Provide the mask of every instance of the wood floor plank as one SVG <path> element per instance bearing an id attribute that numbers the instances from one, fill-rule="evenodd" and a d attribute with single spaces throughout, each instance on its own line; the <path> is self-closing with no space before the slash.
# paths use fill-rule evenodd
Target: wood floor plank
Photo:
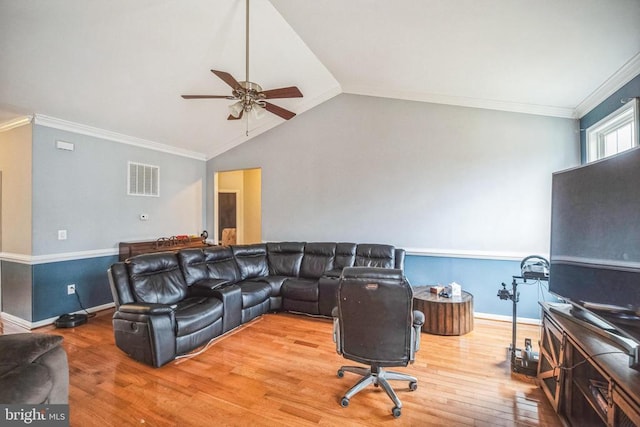
<path id="1" fill-rule="evenodd" d="M 213 425 L 236 426 L 380 426 L 392 423 L 396 426 L 561 426 L 560 421 L 533 378 L 512 374 L 506 361 L 506 348 L 511 339 L 511 323 L 475 319 L 475 331 L 460 337 L 422 334 L 422 345 L 413 365 L 395 369 L 418 378 L 418 389 L 412 393 L 403 383 L 393 382 L 403 405 L 401 418 L 394 419 L 391 414 L 392 403 L 381 389 L 372 387 L 354 396 L 346 409 L 339 405 L 340 398 L 359 378 L 351 373 L 339 379 L 335 373 L 340 366 L 353 363 L 336 354 L 331 320 L 283 313 L 265 315 L 218 339 L 200 354 L 174 361 L 158 369 L 133 361 L 115 346 L 111 321 L 113 310 L 106 310 L 82 326 L 70 329 L 41 328 L 35 331 L 64 335 L 64 347 L 68 354 L 70 375 L 70 417 L 72 426 L 198 426 Z M 535 343 L 539 337 L 539 327 L 530 325 L 520 325 L 519 340 L 529 337 Z M 16 333 L 22 330 L 0 322 L 1 333 Z"/>

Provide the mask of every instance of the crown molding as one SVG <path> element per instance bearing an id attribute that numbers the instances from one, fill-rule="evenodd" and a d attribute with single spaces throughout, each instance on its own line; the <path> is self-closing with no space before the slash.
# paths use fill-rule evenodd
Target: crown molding
<path id="1" fill-rule="evenodd" d="M 4 132 L 31 123 L 34 117 L 29 115 L 27 116 L 22 116 L 0 123 L 0 132 Z"/>
<path id="2" fill-rule="evenodd" d="M 206 156 L 202 153 L 181 149 L 171 146 L 127 135 L 90 126 L 61 119 L 40 114 L 34 114 L 34 124 L 94 137 L 139 147 L 203 161 L 206 161 Z"/>
<path id="3" fill-rule="evenodd" d="M 574 118 L 574 108 L 538 105 L 494 100 L 465 97 L 442 95 L 436 94 L 387 90 L 377 87 L 354 86 L 343 87 L 345 93 L 386 98 L 459 106 L 520 113 L 564 118 Z"/>
<path id="4" fill-rule="evenodd" d="M 592 93 L 579 104 L 575 109 L 575 117 L 580 119 L 604 101 L 632 79 L 640 74 L 640 51 L 627 62 Z"/>

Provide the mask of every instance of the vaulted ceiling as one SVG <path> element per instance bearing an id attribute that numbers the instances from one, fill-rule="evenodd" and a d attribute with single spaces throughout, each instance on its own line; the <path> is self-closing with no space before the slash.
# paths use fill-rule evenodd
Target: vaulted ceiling
<path id="1" fill-rule="evenodd" d="M 398 0 L 393 2 L 382 0 L 251 0 L 250 78 L 266 89 L 297 85 L 305 97 L 273 102 L 300 114 L 342 92 L 565 117 L 579 117 L 603 97 L 640 72 L 640 0 Z M 227 95 L 231 89 L 208 70 L 227 70 L 239 80 L 244 80 L 244 0 L 56 0 L 0 0 L 0 123 L 25 115 L 107 131 L 114 135 L 208 159 L 285 121 L 269 114 L 258 121 L 247 121 L 226 121 L 228 100 L 184 100 L 179 95 L 197 93 Z"/>

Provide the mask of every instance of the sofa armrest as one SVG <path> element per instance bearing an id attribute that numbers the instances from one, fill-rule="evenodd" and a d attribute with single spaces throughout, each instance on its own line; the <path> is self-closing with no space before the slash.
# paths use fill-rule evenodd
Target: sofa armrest
<path id="1" fill-rule="evenodd" d="M 220 286 L 210 291 L 210 295 L 211 295 L 221 300 L 223 304 L 223 334 L 239 326 L 242 322 L 242 297 L 241 288 L 235 284 L 225 286 Z"/>
<path id="2" fill-rule="evenodd" d="M 227 285 L 230 281 L 223 279 L 205 279 L 197 282 L 192 285 L 188 288 L 188 296 L 204 296 L 208 297 L 213 296 L 217 296 L 215 291 L 219 290 L 222 286 Z"/>
<path id="3" fill-rule="evenodd" d="M 325 271 L 322 277 L 327 278 L 340 278 L 342 273 L 343 268 L 337 268 L 331 270 Z"/>
<path id="4" fill-rule="evenodd" d="M 39 333 L 20 333 L 18 334 L 10 334 L 0 336 L 0 375 L 12 369 L 21 364 L 33 363 L 38 358 L 47 352 L 59 346 L 63 340 L 62 336 Z"/>
<path id="5" fill-rule="evenodd" d="M 139 315 L 150 315 L 169 314 L 174 311 L 174 307 L 170 305 L 165 304 L 151 303 L 133 303 L 129 304 L 124 304 L 119 307 L 118 311 L 123 313 L 127 313 Z"/>

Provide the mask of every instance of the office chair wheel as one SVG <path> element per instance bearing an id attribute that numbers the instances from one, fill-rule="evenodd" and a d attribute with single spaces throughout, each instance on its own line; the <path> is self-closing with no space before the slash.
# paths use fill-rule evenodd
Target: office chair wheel
<path id="1" fill-rule="evenodd" d="M 340 368 L 337 372 L 337 376 L 340 378 L 344 377 L 344 371 L 341 369 Z"/>
<path id="2" fill-rule="evenodd" d="M 411 391 L 415 391 L 418 387 L 417 382 L 410 382 L 409 384 L 409 388 Z"/>
<path id="3" fill-rule="evenodd" d="M 341 406 L 344 407 L 348 407 L 350 400 L 348 398 L 344 397 L 343 397 L 340 402 Z"/>
<path id="4" fill-rule="evenodd" d="M 394 418 L 397 418 L 401 416 L 401 408 L 397 407 L 394 407 L 392 410 L 392 414 Z"/>

